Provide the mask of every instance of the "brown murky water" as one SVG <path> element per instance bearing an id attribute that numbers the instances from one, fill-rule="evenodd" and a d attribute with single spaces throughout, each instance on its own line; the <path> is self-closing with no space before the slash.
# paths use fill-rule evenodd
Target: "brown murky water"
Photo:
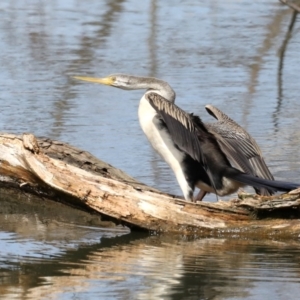
<path id="1" fill-rule="evenodd" d="M 204 110 L 204 104 L 211 103 L 223 110 L 250 132 L 261 146 L 271 170 L 278 179 L 300 181 L 299 120 L 300 23 L 298 18 L 282 58 L 280 54 L 291 18 L 291 11 L 275 0 L 246 2 L 238 0 L 218 1 L 172 1 L 172 5 L 165 1 L 110 0 L 98 1 L 57 1 L 13 0 L 0 2 L 0 78 L 1 82 L 0 105 L 0 131 L 14 133 L 31 132 L 64 141 L 89 151 L 140 180 L 165 191 L 180 194 L 178 186 L 169 169 L 153 151 L 140 130 L 137 119 L 138 100 L 142 95 L 142 91 L 125 91 L 73 81 L 71 75 L 106 75 L 117 72 L 159 77 L 169 82 L 177 92 L 177 104 L 188 111 L 197 113 L 206 121 L 211 120 Z M 31 214 L 2 209 L 0 219 L 0 293 L 3 299 L 22 298 L 59 299 L 293 299 L 299 292 L 299 241 L 281 242 L 207 240 L 195 241 L 175 240 L 131 234 L 119 227 L 108 230 L 93 225 L 85 226 L 75 220 L 71 222 L 55 221 L 40 211 Z M 213 196 L 207 200 L 215 201 Z"/>

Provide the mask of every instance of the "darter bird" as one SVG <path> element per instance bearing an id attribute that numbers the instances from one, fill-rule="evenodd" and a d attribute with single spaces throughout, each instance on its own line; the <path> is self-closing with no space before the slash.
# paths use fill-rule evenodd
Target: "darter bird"
<path id="1" fill-rule="evenodd" d="M 277 191 L 288 191 L 298 188 L 300 184 L 272 180 L 272 175 L 258 159 L 253 165 L 251 161 L 252 157 L 245 145 L 253 143 L 251 147 L 256 147 L 249 135 L 246 140 L 237 136 L 232 144 L 228 138 L 222 134 L 221 126 L 205 125 L 198 116 L 185 112 L 174 103 L 176 95 L 174 91 L 167 82 L 151 77 L 141 77 L 124 74 L 113 74 L 104 78 L 100 78 L 76 76 L 73 78 L 85 81 L 107 85 L 126 90 L 134 90 L 141 89 L 146 90 L 140 101 L 138 111 L 139 121 L 143 131 L 154 149 L 156 150 L 172 169 L 176 177 L 185 199 L 189 201 L 201 201 L 207 193 L 214 193 L 220 196 L 228 195 L 235 192 L 241 187 L 248 185 L 263 193 L 271 194 Z M 207 110 L 221 122 L 215 110 L 208 106 Z M 200 189 L 198 196 L 194 198 L 194 191 L 196 187 Z M 236 136 L 236 130 L 232 130 L 231 134 Z M 260 155 L 259 148 L 254 150 Z M 261 174 L 259 169 L 264 170 Z"/>

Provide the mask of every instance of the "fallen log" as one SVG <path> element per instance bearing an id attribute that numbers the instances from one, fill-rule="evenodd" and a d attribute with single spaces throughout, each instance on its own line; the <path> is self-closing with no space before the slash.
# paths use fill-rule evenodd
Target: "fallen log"
<path id="1" fill-rule="evenodd" d="M 135 229 L 139 228 L 155 232 L 164 232 L 203 236 L 262 236 L 299 237 L 300 231 L 300 188 L 287 194 L 265 197 L 247 194 L 241 194 L 239 198 L 228 201 L 219 200 L 215 203 L 189 203 L 173 195 L 163 193 L 147 186 L 135 180 L 121 171 L 97 159 L 87 152 L 75 148 L 70 145 L 44 138 L 37 139 L 31 134 L 26 134 L 19 136 L 8 134 L 0 134 L 0 192 L 4 189 L 18 190 L 24 195 L 34 194 L 44 199 L 51 199 L 86 210 L 95 211 Z"/>

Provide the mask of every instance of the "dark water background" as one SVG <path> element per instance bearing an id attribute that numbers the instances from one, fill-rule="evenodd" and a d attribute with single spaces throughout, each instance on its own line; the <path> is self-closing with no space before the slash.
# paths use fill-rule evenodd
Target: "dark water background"
<path id="1" fill-rule="evenodd" d="M 223 110 L 251 133 L 260 145 L 270 168 L 277 179 L 300 181 L 299 121 L 300 27 L 299 16 L 288 42 L 280 70 L 280 51 L 285 39 L 292 12 L 277 1 L 197 0 L 177 1 L 97 0 L 83 1 L 67 0 L 61 1 L 12 0 L 0 2 L 0 108 L 0 131 L 16 133 L 29 132 L 70 143 L 87 151 L 121 169 L 139 180 L 168 192 L 181 194 L 172 173 L 150 147 L 142 133 L 137 120 L 137 106 L 143 91 L 126 91 L 74 81 L 71 75 L 85 75 L 102 76 L 117 72 L 159 77 L 169 82 L 177 92 L 177 104 L 188 111 L 198 114 L 206 121 L 212 120 L 205 112 L 204 105 L 211 103 Z M 299 241 L 263 241 L 206 239 L 190 241 L 181 239 L 130 234 L 123 228 L 108 229 L 83 225 L 77 219 L 69 223 L 58 221 L 41 211 L 31 213 L 6 209 L 1 203 L 0 226 L 0 298 L 7 299 L 255 299 L 295 299 L 300 291 L 300 278 Z M 215 201 L 215 197 L 208 197 L 207 201 Z"/>

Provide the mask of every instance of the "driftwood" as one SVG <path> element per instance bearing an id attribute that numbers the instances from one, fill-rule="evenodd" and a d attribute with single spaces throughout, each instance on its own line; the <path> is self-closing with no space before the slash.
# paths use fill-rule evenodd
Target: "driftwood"
<path id="1" fill-rule="evenodd" d="M 262 197 L 255 195 L 241 194 L 239 198 L 228 201 L 219 201 L 215 203 L 189 203 L 172 195 L 166 194 L 138 182 L 121 171 L 97 159 L 90 154 L 66 144 L 44 138 L 36 139 L 31 133 L 20 136 L 0 133 L 0 192 L 4 190 L 19 191 L 24 196 L 34 194 L 44 199 L 56 200 L 86 210 L 95 211 L 133 228 L 159 232 L 167 232 L 205 236 L 209 235 L 218 236 L 265 236 L 298 237 L 300 233 L 300 189 L 286 194 L 269 197 Z"/>

